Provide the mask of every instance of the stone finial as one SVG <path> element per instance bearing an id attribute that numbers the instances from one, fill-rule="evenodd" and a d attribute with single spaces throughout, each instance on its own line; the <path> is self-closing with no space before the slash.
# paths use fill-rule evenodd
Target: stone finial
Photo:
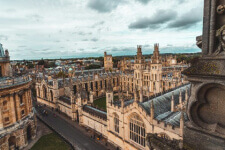
<path id="1" fill-rule="evenodd" d="M 154 103 L 152 99 L 151 103 L 150 112 L 151 117 L 151 121 L 153 121 L 154 117 Z"/>
<path id="2" fill-rule="evenodd" d="M 137 102 L 138 102 L 138 92 L 136 88 L 134 90 L 134 101 Z"/>
<path id="3" fill-rule="evenodd" d="M 141 86 L 139 93 L 141 94 L 139 94 L 140 96 L 140 102 L 143 102 L 143 91 Z"/>
<path id="4" fill-rule="evenodd" d="M 124 108 L 124 99 L 122 95 L 121 100 L 121 107 Z"/>
<path id="5" fill-rule="evenodd" d="M 180 136 L 184 137 L 183 136 L 184 124 L 184 113 L 185 112 L 181 111 L 180 122 Z"/>
<path id="6" fill-rule="evenodd" d="M 171 103 L 171 112 L 174 112 L 174 92 L 172 92 Z"/>
<path id="7" fill-rule="evenodd" d="M 179 98 L 179 104 L 182 104 L 182 93 L 180 89 Z"/>
<path id="8" fill-rule="evenodd" d="M 187 103 L 188 99 L 188 88 L 186 86 L 185 96 L 185 100 Z"/>

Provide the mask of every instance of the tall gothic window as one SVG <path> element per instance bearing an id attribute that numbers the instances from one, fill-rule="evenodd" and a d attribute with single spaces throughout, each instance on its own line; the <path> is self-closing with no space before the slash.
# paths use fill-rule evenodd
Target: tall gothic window
<path id="1" fill-rule="evenodd" d="M 23 104 L 23 95 L 19 95 L 20 104 Z"/>
<path id="2" fill-rule="evenodd" d="M 53 101 L 53 94 L 52 90 L 50 91 L 51 97 L 51 101 Z"/>
<path id="3" fill-rule="evenodd" d="M 115 132 L 119 133 L 119 116 L 116 114 L 114 114 L 114 128 Z"/>
<path id="4" fill-rule="evenodd" d="M 77 92 L 77 86 L 75 85 L 73 86 L 74 94 L 78 93 Z"/>
<path id="5" fill-rule="evenodd" d="M 43 86 L 43 98 L 47 99 L 47 90 L 45 86 Z"/>
<path id="6" fill-rule="evenodd" d="M 131 116 L 130 121 L 130 125 L 129 123 L 130 129 L 130 139 L 135 142 L 145 147 L 145 129 L 144 124 L 141 118 L 136 114 L 135 114 Z"/>

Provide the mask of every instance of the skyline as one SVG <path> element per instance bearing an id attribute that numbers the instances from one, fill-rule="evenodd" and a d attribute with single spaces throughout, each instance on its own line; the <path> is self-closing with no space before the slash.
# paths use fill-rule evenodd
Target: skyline
<path id="1" fill-rule="evenodd" d="M 10 50 L 11 59 L 30 59 L 53 58 L 58 58 L 103 56 L 103 52 L 105 51 L 116 56 L 121 55 L 134 55 L 136 52 L 136 45 L 143 45 L 143 54 L 152 54 L 154 43 L 159 43 L 161 53 L 188 53 L 201 51 L 195 44 L 195 37 L 202 34 L 202 26 L 203 0 L 198 1 L 197 3 L 190 0 L 130 0 L 114 0 L 105 2 L 104 0 L 88 0 L 76 2 L 71 0 L 46 0 L 39 2 L 32 0 L 28 2 L 24 0 L 8 1 L 0 0 L 0 18 L 1 22 L 0 27 L 0 43 L 2 43 L 4 48 Z"/>

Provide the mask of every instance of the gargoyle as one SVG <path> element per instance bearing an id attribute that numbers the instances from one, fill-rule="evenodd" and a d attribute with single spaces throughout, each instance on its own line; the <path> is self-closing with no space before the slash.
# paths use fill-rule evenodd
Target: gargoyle
<path id="1" fill-rule="evenodd" d="M 202 36 L 198 36 L 197 38 L 196 36 L 196 42 L 197 40 L 196 44 L 201 50 L 202 48 Z"/>
<path id="2" fill-rule="evenodd" d="M 216 37 L 218 40 L 219 41 L 218 46 L 215 52 L 216 55 L 221 53 L 224 52 L 225 52 L 225 25 L 223 26 L 219 29 L 218 29 L 216 33 Z"/>

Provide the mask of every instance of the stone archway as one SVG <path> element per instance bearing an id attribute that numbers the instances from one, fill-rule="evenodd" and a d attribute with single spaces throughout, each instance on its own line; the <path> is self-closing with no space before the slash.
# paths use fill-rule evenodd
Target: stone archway
<path id="1" fill-rule="evenodd" d="M 16 137 L 15 136 L 11 136 L 8 140 L 9 150 L 15 150 L 16 148 Z"/>
<path id="2" fill-rule="evenodd" d="M 26 132 L 27 130 L 27 142 L 29 143 L 30 140 L 32 140 L 32 130 L 31 125 L 28 125 Z"/>

